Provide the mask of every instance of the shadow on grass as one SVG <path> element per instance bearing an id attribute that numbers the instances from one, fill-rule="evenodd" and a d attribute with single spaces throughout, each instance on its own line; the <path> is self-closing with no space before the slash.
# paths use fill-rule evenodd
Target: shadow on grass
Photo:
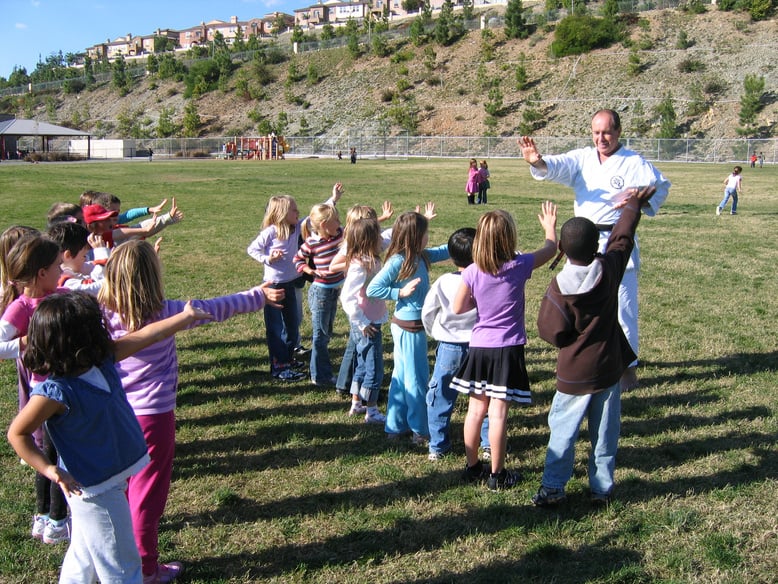
<path id="1" fill-rule="evenodd" d="M 543 533 L 525 555 L 509 560 L 504 559 L 481 565 L 477 557 L 470 559 L 479 566 L 458 572 L 452 568 L 434 578 L 401 579 L 396 582 L 444 582 L 459 581 L 490 582 L 533 581 L 553 581 L 553 574 L 569 575 L 573 563 L 582 582 L 608 575 L 626 566 L 638 565 L 641 560 L 640 553 L 612 544 L 620 538 L 618 534 L 606 533 L 593 544 L 571 549 L 554 543 L 552 533 L 558 521 L 558 516 L 524 505 L 495 503 L 486 507 L 472 509 L 462 514 L 449 514 L 422 518 L 388 515 L 382 518 L 378 510 L 373 520 L 386 523 L 384 529 L 356 529 L 347 534 L 305 544 L 282 544 L 258 552 L 204 558 L 188 566 L 191 575 L 207 580 L 242 576 L 254 579 L 268 578 L 290 572 L 314 572 L 321 569 L 342 567 L 352 571 L 362 565 L 367 567 L 381 562 L 383 558 L 401 555 L 411 557 L 415 554 L 445 547 L 449 543 L 472 536 L 493 535 L 504 532 L 504 537 L 520 537 L 524 530 Z M 593 511 L 584 504 L 568 514 L 567 519 L 581 521 Z M 358 497 L 360 493 L 351 493 L 348 497 Z"/>

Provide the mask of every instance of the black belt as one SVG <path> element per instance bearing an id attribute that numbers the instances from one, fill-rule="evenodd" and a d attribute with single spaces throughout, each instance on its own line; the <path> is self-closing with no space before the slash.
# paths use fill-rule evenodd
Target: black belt
<path id="1" fill-rule="evenodd" d="M 612 231 L 612 230 L 615 225 L 613 224 L 595 224 L 596 229 L 599 231 Z"/>

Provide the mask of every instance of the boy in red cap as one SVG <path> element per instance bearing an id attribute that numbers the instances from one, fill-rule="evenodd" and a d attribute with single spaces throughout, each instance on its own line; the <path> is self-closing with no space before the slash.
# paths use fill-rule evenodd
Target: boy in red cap
<path id="1" fill-rule="evenodd" d="M 83 207 L 84 222 L 91 233 L 101 236 L 108 247 L 112 248 L 116 245 L 132 238 L 141 238 L 149 236 L 155 233 L 156 221 L 151 222 L 150 224 L 144 227 L 116 227 L 118 212 L 107 210 L 102 205 L 92 204 Z"/>

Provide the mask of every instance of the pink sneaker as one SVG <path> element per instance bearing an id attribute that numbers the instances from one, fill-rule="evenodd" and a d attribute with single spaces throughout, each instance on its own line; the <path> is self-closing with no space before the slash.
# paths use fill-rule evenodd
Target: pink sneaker
<path id="1" fill-rule="evenodd" d="M 156 573 L 143 577 L 143 584 L 166 584 L 175 580 L 178 576 L 182 574 L 184 570 L 183 565 L 179 562 L 176 561 L 165 564 L 159 564 Z"/>

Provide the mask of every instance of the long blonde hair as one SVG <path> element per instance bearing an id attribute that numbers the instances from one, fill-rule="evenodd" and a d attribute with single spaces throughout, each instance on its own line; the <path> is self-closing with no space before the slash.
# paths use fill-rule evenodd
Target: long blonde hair
<path id="1" fill-rule="evenodd" d="M 272 226 L 276 226 L 277 235 L 278 239 L 287 240 L 294 230 L 294 226 L 289 225 L 286 219 L 293 203 L 296 204 L 294 198 L 288 195 L 271 196 L 268 202 L 262 226 L 263 229 Z"/>
<path id="2" fill-rule="evenodd" d="M 480 270 L 489 274 L 496 275 L 504 264 L 514 258 L 516 254 L 517 233 L 515 223 L 509 212 L 502 210 L 494 210 L 486 213 L 479 219 L 473 244 L 473 260 Z"/>
<path id="3" fill-rule="evenodd" d="M 153 248 L 148 242 L 141 240 L 129 240 L 114 249 L 106 265 L 105 278 L 97 298 L 101 304 L 119 315 L 127 331 L 136 331 L 149 321 L 157 317 L 163 308 L 164 292 L 162 281 L 161 264 Z"/>
<path id="4" fill-rule="evenodd" d="M 337 210 L 334 206 L 326 204 L 317 204 L 312 208 L 307 221 L 303 222 L 302 229 L 302 234 L 304 238 L 309 238 L 312 234 L 321 235 L 320 231 L 322 223 L 335 219 L 339 219 L 339 215 Z"/>
<path id="5" fill-rule="evenodd" d="M 420 213 L 409 211 L 400 215 L 394 223 L 391 239 L 386 255 L 387 259 L 396 254 L 403 254 L 403 262 L 398 276 L 399 280 L 407 279 L 415 273 L 420 258 L 429 269 L 430 262 L 423 248 L 423 238 L 428 229 L 428 219 Z"/>
<path id="6" fill-rule="evenodd" d="M 347 212 L 345 225 L 343 231 L 347 231 L 354 222 L 359 219 L 374 219 L 377 221 L 378 216 L 376 211 L 373 207 L 366 205 L 354 205 Z"/>

